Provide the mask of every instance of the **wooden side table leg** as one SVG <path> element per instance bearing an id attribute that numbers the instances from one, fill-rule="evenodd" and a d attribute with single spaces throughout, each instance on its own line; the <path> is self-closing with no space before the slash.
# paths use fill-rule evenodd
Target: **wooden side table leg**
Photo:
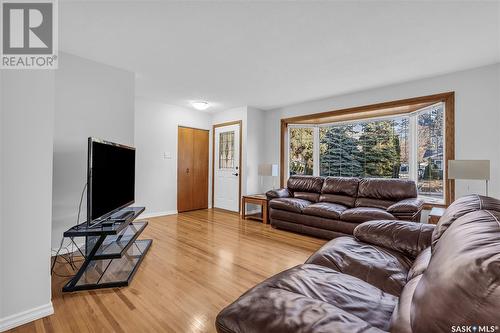
<path id="1" fill-rule="evenodd" d="M 267 202 L 263 202 L 262 205 L 262 216 L 263 224 L 267 224 L 268 222 L 268 211 Z"/>
<path id="2" fill-rule="evenodd" d="M 241 203 L 242 217 L 244 219 L 246 219 L 246 205 L 244 197 L 241 199 Z"/>

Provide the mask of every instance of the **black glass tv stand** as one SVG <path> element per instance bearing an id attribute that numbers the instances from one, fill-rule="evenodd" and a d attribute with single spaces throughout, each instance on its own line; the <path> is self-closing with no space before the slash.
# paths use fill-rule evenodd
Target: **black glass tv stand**
<path id="1" fill-rule="evenodd" d="M 114 222 L 88 228 L 86 222 L 71 228 L 64 233 L 64 237 L 74 238 L 79 237 L 85 237 L 84 261 L 77 273 L 63 286 L 63 292 L 128 286 L 152 243 L 151 239 L 140 240 L 136 239 L 148 225 L 147 221 L 133 221 L 146 209 L 143 207 L 127 207 L 111 216 L 109 220 Z M 119 218 L 126 215 L 124 220 Z"/>

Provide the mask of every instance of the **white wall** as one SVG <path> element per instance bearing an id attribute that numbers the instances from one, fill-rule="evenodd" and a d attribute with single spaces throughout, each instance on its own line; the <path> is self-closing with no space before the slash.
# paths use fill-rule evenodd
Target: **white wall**
<path id="1" fill-rule="evenodd" d="M 265 144 L 266 146 L 265 137 L 264 116 L 264 111 L 252 107 L 248 107 L 247 112 L 247 127 L 246 172 L 246 194 L 254 194 L 264 192 L 265 188 L 262 176 L 259 176 L 258 170 L 261 163 L 263 163 L 263 156 L 265 152 Z"/>
<path id="2" fill-rule="evenodd" d="M 297 104 L 272 110 L 265 113 L 266 152 L 264 157 L 265 163 L 279 163 L 280 119 L 283 118 L 371 104 L 444 92 L 455 91 L 455 159 L 491 159 L 491 173 L 490 196 L 500 197 L 500 151 L 499 147 L 500 109 L 500 64 L 478 68 L 430 78 L 339 96 Z M 484 183 L 477 181 L 457 181 L 456 188 L 457 197 L 469 193 L 484 193 Z"/>
<path id="3" fill-rule="evenodd" d="M 134 145 L 134 74 L 130 72 L 65 53 L 60 53 L 59 66 L 55 76 L 55 120 L 54 143 L 53 198 L 52 206 L 53 210 L 52 248 L 58 248 L 63 232 L 76 223 L 79 200 L 86 180 L 87 152 L 87 137 L 92 136 L 128 145 Z M 80 220 L 84 221 L 86 217 L 86 195 L 83 202 Z"/>
<path id="4" fill-rule="evenodd" d="M 2 71 L 0 71 L 0 264 L 0 269 L 3 269 L 4 265 L 3 260 L 3 246 L 1 245 L 3 242 L 3 214 L 2 210 L 3 204 L 3 198 L 2 194 L 3 192 L 2 187 L 3 189 L 3 139 L 2 141 L 3 136 L 1 132 L 3 132 L 3 80 Z M 0 293 L 3 293 L 3 274 L 0 270 Z M 3 302 L 0 298 L 0 318 L 4 317 L 3 316 Z"/>
<path id="5" fill-rule="evenodd" d="M 0 71 L 0 289 L 0 293 L 3 293 L 3 274 L 1 270 L 4 266 L 3 259 L 3 245 L 2 247 L 3 239 L 3 215 L 2 211 L 3 203 L 3 195 L 2 197 L 3 189 L 2 191 L 3 185 L 3 139 L 2 141 L 3 135 L 1 134 L 3 131 L 3 87 L 3 80 L 2 71 Z M 3 305 L 4 301 L 0 298 L 0 318 L 4 317 L 3 316 Z"/>
<path id="6" fill-rule="evenodd" d="M 2 117 L 0 133 L 1 151 L 1 216 L 2 232 L 0 242 L 1 253 L 0 288 L 0 331 L 47 315 L 53 312 L 51 301 L 50 258 L 52 178 L 53 129 L 54 113 L 54 71 L 32 70 L 19 71 L 14 70 L 2 72 Z"/>
<path id="7" fill-rule="evenodd" d="M 137 158 L 136 171 L 136 204 L 146 206 L 145 216 L 153 216 L 177 213 L 177 156 L 178 126 L 183 126 L 210 130 L 210 114 L 206 113 L 138 98 L 136 102 L 135 123 L 135 142 Z M 209 205 L 211 201 L 209 192 Z"/>
<path id="8" fill-rule="evenodd" d="M 176 213 L 177 209 L 177 130 L 178 126 L 184 126 L 210 130 L 209 167 L 209 190 L 208 197 L 210 206 L 211 202 L 212 132 L 212 125 L 241 120 L 242 122 L 242 164 L 241 168 L 242 186 L 242 194 L 262 192 L 258 170 L 262 153 L 262 148 L 265 144 L 263 123 L 264 119 L 263 111 L 257 109 L 244 106 L 214 113 L 202 112 L 152 101 L 138 97 L 136 101 L 135 124 L 135 145 L 137 149 L 136 192 L 137 204 L 146 206 L 147 210 L 144 216 L 156 216 Z M 165 153 L 171 158 L 164 158 Z"/>

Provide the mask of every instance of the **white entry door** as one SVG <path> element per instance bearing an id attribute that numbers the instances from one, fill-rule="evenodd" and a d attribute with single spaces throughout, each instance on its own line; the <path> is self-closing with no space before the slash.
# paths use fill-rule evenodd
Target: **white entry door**
<path id="1" fill-rule="evenodd" d="M 240 167 L 239 163 L 240 151 L 240 124 L 217 127 L 215 129 L 214 180 L 214 207 L 237 212 L 239 211 L 239 191 Z"/>

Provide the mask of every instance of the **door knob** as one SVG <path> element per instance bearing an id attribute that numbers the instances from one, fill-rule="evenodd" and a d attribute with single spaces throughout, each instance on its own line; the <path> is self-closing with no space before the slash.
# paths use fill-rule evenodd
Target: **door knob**
<path id="1" fill-rule="evenodd" d="M 234 176 L 238 176 L 240 174 L 236 173 L 233 173 Z"/>

